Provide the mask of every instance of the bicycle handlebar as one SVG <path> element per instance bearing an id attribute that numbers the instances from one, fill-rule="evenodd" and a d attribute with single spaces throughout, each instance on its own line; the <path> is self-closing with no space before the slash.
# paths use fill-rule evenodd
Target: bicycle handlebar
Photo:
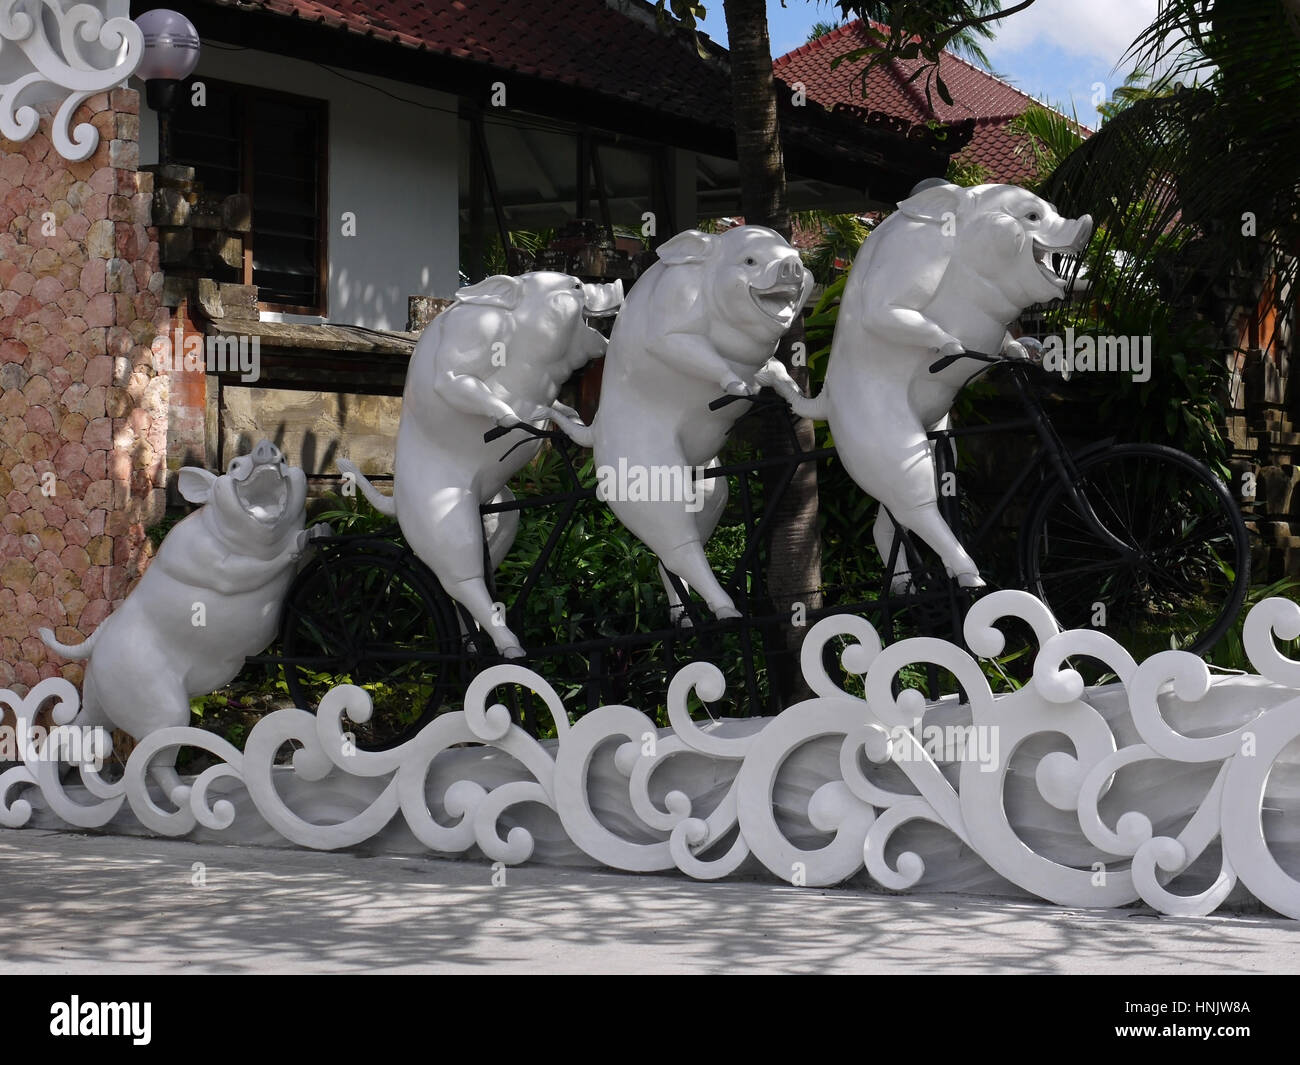
<path id="1" fill-rule="evenodd" d="M 755 401 L 758 397 L 754 395 L 732 394 L 728 393 L 710 402 L 708 406 L 711 411 L 716 411 L 735 402 L 740 400 Z"/>
<path id="2" fill-rule="evenodd" d="M 1006 361 L 1024 361 L 1003 355 L 993 355 L 971 350 L 966 350 L 960 353 L 943 357 L 930 365 L 929 370 L 931 374 L 938 373 L 957 361 L 968 358 L 993 364 Z"/>
<path id="3" fill-rule="evenodd" d="M 526 422 L 522 421 L 509 426 L 496 426 L 483 434 L 484 443 L 490 443 L 516 430 L 520 430 L 538 438 L 550 438 L 556 435 L 554 430 L 540 429 Z"/>

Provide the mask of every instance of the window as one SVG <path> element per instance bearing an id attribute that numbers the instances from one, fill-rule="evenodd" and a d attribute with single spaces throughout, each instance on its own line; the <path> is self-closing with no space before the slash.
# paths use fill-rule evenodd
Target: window
<path id="1" fill-rule="evenodd" d="M 460 124 L 460 167 L 461 271 L 467 280 L 477 280 L 494 271 L 512 271 L 516 265 L 502 250 L 504 234 L 513 234 L 516 246 L 525 247 L 533 237 L 544 245 L 574 220 L 596 220 L 621 251 L 631 254 L 641 251 L 645 212 L 654 212 L 659 224 L 656 243 L 672 235 L 667 187 L 668 155 L 664 146 L 643 143 L 600 130 L 570 126 L 538 116 L 485 113 L 466 108 Z"/>
<path id="2" fill-rule="evenodd" d="M 218 198 L 242 192 L 252 197 L 252 232 L 245 246 L 242 283 L 256 285 L 264 309 L 309 314 L 325 314 L 325 243 L 324 239 L 327 106 L 323 101 L 203 78 L 189 81 L 180 92 L 171 128 L 171 163 L 193 166 L 206 196 Z M 194 80 L 205 85 L 205 106 L 192 107 Z"/>

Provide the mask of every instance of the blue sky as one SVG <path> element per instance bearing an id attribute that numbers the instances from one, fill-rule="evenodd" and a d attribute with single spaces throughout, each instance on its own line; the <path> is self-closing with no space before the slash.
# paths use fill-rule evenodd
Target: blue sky
<path id="1" fill-rule="evenodd" d="M 1107 97 L 1123 80 L 1124 71 L 1114 69 L 1135 36 L 1155 16 L 1158 0 L 1036 0 L 1033 6 L 996 24 L 997 40 L 984 46 L 996 72 L 1025 92 L 1063 106 L 1068 114 L 1072 98 L 1080 121 L 1095 126 L 1094 90 L 1097 83 L 1104 85 Z M 769 32 L 775 57 L 804 44 L 813 22 L 840 22 L 838 8 L 824 0 L 786 0 L 786 8 L 777 0 L 768 0 Z M 704 1 L 709 13 L 702 27 L 716 41 L 727 43 L 723 0 Z"/>

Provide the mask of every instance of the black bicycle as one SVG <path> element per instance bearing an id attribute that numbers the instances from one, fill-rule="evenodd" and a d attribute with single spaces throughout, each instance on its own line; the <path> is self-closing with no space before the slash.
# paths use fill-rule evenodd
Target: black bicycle
<path id="1" fill-rule="evenodd" d="M 1054 426 L 1035 387 L 1033 375 L 1046 373 L 1037 363 L 1022 358 L 969 351 L 936 361 L 929 369 L 935 373 L 963 358 L 985 363 L 966 384 L 993 366 L 1002 367 L 1025 416 L 1018 419 L 931 431 L 940 485 L 954 483 L 957 473 L 953 440 L 1031 428 L 1039 444 L 973 529 L 961 492 L 940 491 L 940 507 L 949 525 L 976 560 L 1002 527 L 1010 507 L 1029 493 L 1017 537 L 1020 585 L 1045 601 L 1063 628 L 1096 628 L 1108 633 L 1138 659 L 1171 646 L 1201 654 L 1217 643 L 1238 616 L 1249 588 L 1251 543 L 1239 508 L 1223 482 L 1202 462 L 1173 448 L 1151 443 L 1116 443 L 1112 437 L 1071 451 Z M 926 566 L 913 536 L 898 538 L 912 565 Z"/>
<path id="2" fill-rule="evenodd" d="M 781 708 L 763 677 L 782 645 L 781 632 L 791 614 L 777 611 L 764 590 L 764 543 L 774 513 L 799 464 L 832 455 L 830 448 L 713 467 L 698 476 L 733 478 L 733 504 L 744 530 L 744 545 L 724 578 L 743 617 L 721 620 L 711 617 L 673 574 L 668 574 L 686 614 L 673 624 L 666 603 L 649 606 L 665 623 L 652 628 L 636 617 L 615 615 L 608 603 L 593 601 L 582 616 L 551 617 L 540 631 L 528 626 L 531 599 L 546 601 L 555 586 L 574 580 L 565 563 L 570 539 L 582 535 L 583 515 L 601 504 L 576 446 L 562 432 L 523 423 L 485 433 L 485 443 L 510 434 L 547 440 L 561 467 L 561 490 L 482 506 L 484 517 L 510 510 L 531 513 L 546 537 L 536 556 L 502 593 L 505 622 L 523 635 L 530 666 L 544 661 L 589 708 L 623 700 L 630 685 L 651 674 L 660 693 L 680 665 L 700 658 L 725 664 L 735 698 L 730 712 L 777 713 Z M 251 657 L 250 662 L 282 666 L 289 695 L 297 706 L 311 709 L 333 685 L 347 682 L 367 688 L 373 703 L 372 718 L 354 729 L 358 746 L 380 750 L 403 742 L 437 714 L 456 705 L 473 675 L 499 660 L 491 640 L 447 593 L 393 525 L 370 532 L 327 536 L 313 541 L 314 555 L 294 580 L 286 596 L 277 652 Z M 513 688 L 502 693 L 525 729 L 546 723 L 544 706 Z M 807 612 L 806 624 L 843 609 L 866 610 L 875 600 Z M 776 471 L 766 490 L 756 488 L 756 473 Z M 498 594 L 490 564 L 484 566 L 494 595 Z"/>
<path id="3" fill-rule="evenodd" d="M 1025 414 L 1021 419 L 931 431 L 940 485 L 957 475 L 955 440 L 1032 428 L 1040 443 L 994 504 L 977 515 L 966 493 L 939 491 L 943 516 L 971 554 L 991 567 L 1002 556 L 996 541 L 1018 501 L 1029 500 L 1018 523 L 1015 572 L 1008 582 L 1039 595 L 1065 628 L 1100 627 L 1140 659 L 1171 644 L 1199 653 L 1216 642 L 1239 613 L 1249 582 L 1249 541 L 1240 513 L 1226 488 L 1204 464 L 1167 446 L 1102 441 L 1072 451 L 1058 434 L 1031 383 L 1035 363 L 968 351 L 934 363 L 932 373 L 963 357 L 992 365 L 1004 365 Z M 525 637 L 529 662 L 549 660 L 591 707 L 621 699 L 630 669 L 653 669 L 664 683 L 682 663 L 700 658 L 736 667 L 736 699 L 729 712 L 775 713 L 782 709 L 771 685 L 759 682 L 778 656 L 791 654 L 784 638 L 791 615 L 778 609 L 765 589 L 763 544 L 783 495 L 801 463 L 834 458 L 834 448 L 798 449 L 786 403 L 766 390 L 758 396 L 723 396 L 708 405 L 714 409 L 745 399 L 753 417 L 777 407 L 791 424 L 791 453 L 712 468 L 701 475 L 731 477 L 745 544 L 723 580 L 743 616 L 723 621 L 712 619 L 670 574 L 692 624 L 647 630 L 593 602 L 589 617 L 553 619 L 550 633 L 525 631 L 528 600 L 549 582 L 567 581 L 562 549 L 579 524 L 579 507 L 594 505 L 595 489 L 582 478 L 572 443 L 561 433 L 524 424 L 487 433 L 490 440 L 511 432 L 549 439 L 563 463 L 565 490 L 484 506 L 483 513 L 542 510 L 551 525 L 545 543 L 512 594 L 505 620 Z M 392 527 L 374 532 L 322 538 L 286 596 L 278 653 L 249 660 L 282 666 L 294 705 L 313 708 L 331 686 L 347 681 L 368 688 L 374 704 L 372 719 L 356 728 L 358 745 L 377 750 L 403 742 L 435 715 L 455 705 L 473 675 L 497 660 L 490 641 Z M 961 643 L 965 612 L 980 593 L 960 588 L 901 526 L 880 589 L 823 589 L 822 606 L 806 611 L 805 625 L 836 612 L 866 616 L 887 639 L 919 630 Z M 542 709 L 513 687 L 504 694 L 523 727 L 533 728 Z M 912 579 L 906 592 L 891 592 L 889 577 L 905 552 Z"/>

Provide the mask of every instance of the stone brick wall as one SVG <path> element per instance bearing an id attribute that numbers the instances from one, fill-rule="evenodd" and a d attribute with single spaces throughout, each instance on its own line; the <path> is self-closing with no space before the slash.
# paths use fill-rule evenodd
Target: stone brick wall
<path id="1" fill-rule="evenodd" d="M 153 177 L 138 171 L 139 99 L 135 90 L 119 89 L 90 98 L 78 111 L 75 122 L 89 121 L 101 132 L 98 151 L 83 163 L 70 164 L 55 153 L 43 130 L 22 144 L 0 139 L 0 686 L 24 692 L 41 678 L 60 674 L 78 684 L 82 665 L 51 658 L 36 634 L 48 625 L 66 642 L 80 642 L 119 604 L 152 555 L 145 531 L 165 509 L 167 378 L 153 372 L 150 344 L 166 323 L 156 230 L 150 228 Z"/>

